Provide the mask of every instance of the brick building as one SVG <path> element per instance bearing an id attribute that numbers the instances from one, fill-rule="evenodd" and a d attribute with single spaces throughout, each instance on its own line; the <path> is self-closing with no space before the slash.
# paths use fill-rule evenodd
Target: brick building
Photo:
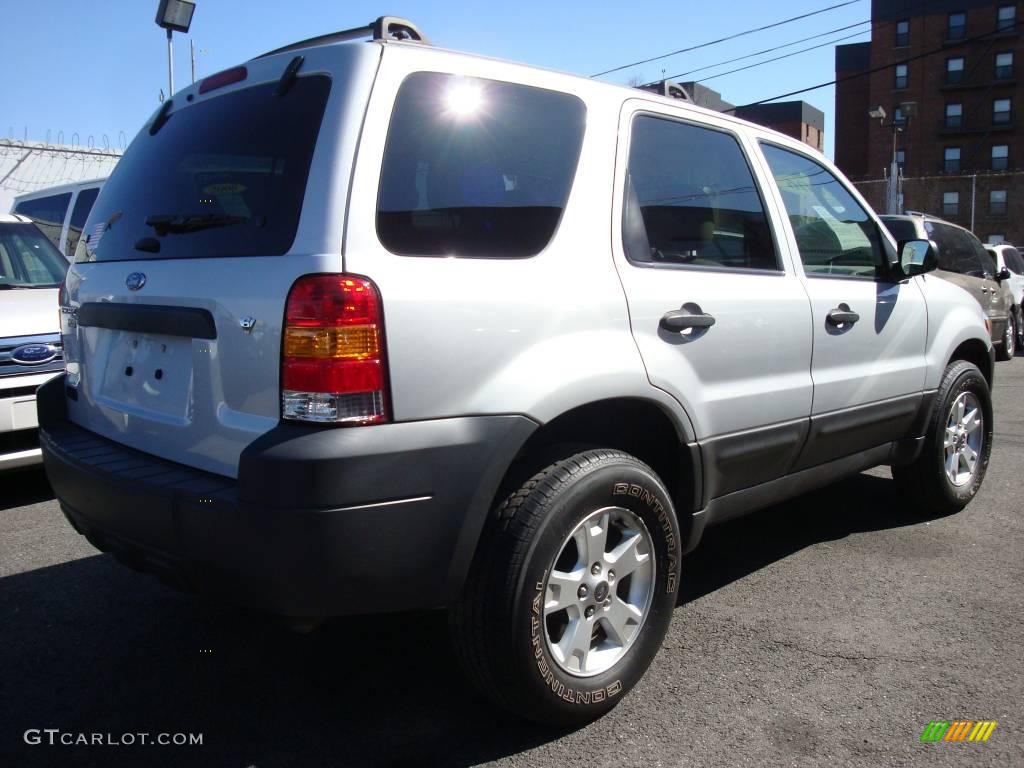
<path id="1" fill-rule="evenodd" d="M 1021 22 L 1024 3 L 1004 0 L 872 0 L 872 42 L 837 46 L 835 58 L 837 80 L 861 74 L 836 85 L 836 162 L 878 210 L 885 210 L 885 177 L 892 161 L 895 129 L 896 157 L 902 176 L 902 208 L 934 213 L 973 229 L 982 240 L 1024 241 L 1024 45 Z M 881 105 L 887 115 L 883 122 L 868 116 L 868 111 Z"/>
<path id="2" fill-rule="evenodd" d="M 737 107 L 723 99 L 720 93 L 697 82 L 675 83 L 671 81 L 660 81 L 641 88 L 665 95 L 674 95 L 673 89 L 683 89 L 688 100 L 698 106 L 722 112 L 730 112 L 741 118 L 783 133 L 806 143 L 819 151 L 823 151 L 823 143 L 825 128 L 825 114 L 805 101 L 777 102 Z"/>

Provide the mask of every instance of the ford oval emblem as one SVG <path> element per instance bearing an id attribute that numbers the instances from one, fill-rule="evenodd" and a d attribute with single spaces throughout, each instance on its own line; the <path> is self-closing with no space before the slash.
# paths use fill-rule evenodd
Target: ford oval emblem
<path id="1" fill-rule="evenodd" d="M 138 272 L 133 272 L 127 276 L 125 283 L 128 289 L 134 291 L 140 290 L 146 284 L 146 277 L 144 273 Z"/>
<path id="2" fill-rule="evenodd" d="M 37 365 L 49 362 L 56 358 L 59 353 L 58 348 L 52 344 L 28 344 L 17 347 L 11 352 L 11 359 L 16 363 L 24 365 Z"/>

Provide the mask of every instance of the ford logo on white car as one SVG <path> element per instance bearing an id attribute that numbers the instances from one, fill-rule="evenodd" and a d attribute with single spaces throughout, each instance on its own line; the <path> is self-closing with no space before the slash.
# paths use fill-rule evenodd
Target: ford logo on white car
<path id="1" fill-rule="evenodd" d="M 24 365 L 37 365 L 49 362 L 56 358 L 59 353 L 58 348 L 51 344 L 29 344 L 16 347 L 11 354 L 11 359 L 16 363 Z"/>
<path id="2" fill-rule="evenodd" d="M 144 273 L 138 272 L 133 272 L 127 276 L 125 283 L 128 289 L 134 291 L 140 290 L 146 284 L 146 277 Z"/>

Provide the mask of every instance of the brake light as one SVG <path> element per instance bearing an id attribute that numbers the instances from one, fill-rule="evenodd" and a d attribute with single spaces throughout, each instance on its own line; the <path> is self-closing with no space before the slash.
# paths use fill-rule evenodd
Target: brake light
<path id="1" fill-rule="evenodd" d="M 281 387 L 283 418 L 303 421 L 357 424 L 379 423 L 388 419 L 384 333 L 381 301 L 376 286 L 366 278 L 341 274 L 328 275 L 309 275 L 299 278 L 292 286 L 287 301 L 284 324 Z"/>
<path id="2" fill-rule="evenodd" d="M 247 69 L 244 65 L 226 70 L 210 76 L 201 81 L 199 89 L 199 94 L 204 94 L 208 92 L 246 79 L 247 75 Z"/>

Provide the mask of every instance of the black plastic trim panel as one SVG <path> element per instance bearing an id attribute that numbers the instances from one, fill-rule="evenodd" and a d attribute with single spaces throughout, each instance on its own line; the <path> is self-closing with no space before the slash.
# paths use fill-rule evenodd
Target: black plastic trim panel
<path id="1" fill-rule="evenodd" d="M 77 313 L 78 325 L 158 335 L 176 336 L 198 339 L 217 339 L 217 334 L 212 314 L 207 310 L 199 308 L 136 304 L 91 302 L 82 304 Z"/>

